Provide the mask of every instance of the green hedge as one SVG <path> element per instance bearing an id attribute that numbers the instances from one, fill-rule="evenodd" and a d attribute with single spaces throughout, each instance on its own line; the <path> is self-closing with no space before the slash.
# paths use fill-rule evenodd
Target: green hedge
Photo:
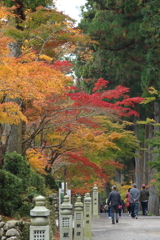
<path id="1" fill-rule="evenodd" d="M 12 173 L 12 174 L 17 176 L 18 178 L 22 179 L 23 186 L 23 190 L 26 191 L 26 190 L 29 186 L 33 186 L 37 189 L 35 191 L 40 194 L 44 194 L 45 190 L 45 182 L 44 178 L 37 173 L 30 169 L 30 166 L 26 161 L 21 155 L 16 153 L 17 152 L 11 152 L 13 153 L 9 153 L 5 154 L 4 161 L 3 169 L 7 171 Z"/>
<path id="2" fill-rule="evenodd" d="M 4 162 L 3 169 L 7 171 L 12 173 L 14 175 L 21 179 L 22 179 L 23 187 L 24 192 L 29 185 L 30 171 L 30 166 L 26 161 L 21 155 L 16 153 L 17 152 L 11 152 L 13 153 L 9 153 L 5 154 L 4 158 Z"/>
<path id="3" fill-rule="evenodd" d="M 13 215 L 13 214 L 17 209 L 21 207 L 22 203 L 21 194 L 23 190 L 22 184 L 23 186 L 23 184 L 21 179 L 15 176 L 9 172 L 2 170 L 0 170 L 0 208 L 1 214 L 7 215 L 9 216 Z"/>
<path id="4" fill-rule="evenodd" d="M 33 171 L 30 167 L 25 158 L 15 152 L 10 153 L 6 153 L 4 157 L 4 161 L 3 170 L 1 170 L 0 183 L 0 213 L 7 215 L 13 216 L 14 212 L 17 211 L 20 216 L 24 215 L 28 215 L 30 210 L 33 206 L 33 198 L 38 195 L 45 195 L 45 190 L 46 186 L 51 187 L 49 188 L 53 189 L 57 188 L 54 178 L 50 175 L 41 175 Z"/>
<path id="5" fill-rule="evenodd" d="M 32 186 L 36 187 L 37 192 L 41 194 L 42 195 L 46 194 L 45 193 L 45 179 L 40 175 L 36 173 L 32 170 L 30 170 L 30 186 Z"/>

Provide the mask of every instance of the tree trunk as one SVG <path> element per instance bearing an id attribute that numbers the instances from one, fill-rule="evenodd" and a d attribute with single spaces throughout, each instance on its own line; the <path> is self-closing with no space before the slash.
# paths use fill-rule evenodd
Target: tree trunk
<path id="1" fill-rule="evenodd" d="M 143 173 L 142 168 L 141 154 L 139 150 L 136 151 L 135 162 L 135 173 L 133 177 L 133 182 L 135 182 L 136 183 L 138 188 L 140 187 L 142 177 Z M 134 129 L 136 135 L 139 140 L 139 132 L 140 126 L 137 124 L 135 124 Z"/>
<path id="2" fill-rule="evenodd" d="M 4 155 L 6 148 L 6 144 L 7 143 L 3 142 L 3 137 L 4 127 L 1 123 L 0 125 L 0 169 L 3 165 L 4 159 Z"/>
<path id="3" fill-rule="evenodd" d="M 12 125 L 6 124 L 5 126 L 6 132 L 6 136 L 8 139 L 6 148 L 6 152 L 10 153 L 14 151 L 15 151 L 20 154 L 22 153 L 22 122 L 21 122 L 17 125 Z M 21 54 L 21 43 L 17 42 L 14 42 L 9 44 L 9 49 L 10 47 L 11 52 L 10 56 L 13 57 L 19 57 Z M 8 99 L 5 101 L 13 101 L 20 105 L 22 104 L 22 101 L 19 99 Z"/>
<path id="4" fill-rule="evenodd" d="M 115 181 L 119 183 L 125 182 L 124 181 L 124 173 L 121 171 L 116 171 Z"/>
<path id="5" fill-rule="evenodd" d="M 157 193 L 156 188 L 155 186 L 151 186 L 149 189 L 150 194 L 149 201 L 149 212 L 156 214 L 154 215 L 159 215 L 159 198 Z M 160 123 L 160 104 L 159 102 L 155 102 L 154 105 L 154 120 L 157 122 L 155 123 Z M 156 174 L 156 169 L 150 169 L 149 172 L 149 181 L 151 181 L 154 177 L 155 172 Z M 148 153 L 150 154 L 150 159 L 148 160 L 153 161 L 154 161 L 155 155 L 154 156 L 150 153 L 151 149 L 148 149 Z M 160 131 L 160 127 L 154 126 L 154 131 Z M 153 130 L 152 132 L 152 138 L 153 136 Z"/>
<path id="6" fill-rule="evenodd" d="M 6 150 L 7 153 L 10 153 L 15 151 L 20 154 L 22 153 L 22 123 L 17 124 L 19 125 L 6 125 L 6 130 L 9 135 Z"/>
<path id="7" fill-rule="evenodd" d="M 158 195 L 157 195 L 155 186 L 150 186 L 149 189 L 150 196 L 149 199 L 148 210 L 151 214 L 152 213 L 156 215 L 159 215 L 159 204 Z M 149 167 L 148 168 L 147 162 L 150 161 L 154 161 L 154 158 L 152 153 L 153 147 L 152 149 L 149 145 L 147 148 L 147 151 L 145 151 L 146 159 L 146 164 L 145 162 L 146 167 L 148 170 L 146 181 L 144 182 L 147 186 L 154 177 L 155 172 L 156 174 L 156 170 Z M 152 139 L 154 136 L 154 127 L 151 125 L 146 125 L 147 130 L 146 139 Z"/>
<path id="8" fill-rule="evenodd" d="M 149 161 L 154 161 L 154 157 L 156 156 L 152 154 L 152 152 L 153 148 L 152 148 L 145 143 L 146 140 L 151 139 L 154 137 L 154 131 L 160 131 L 160 127 L 157 127 L 150 124 L 146 124 L 145 127 L 144 145 L 143 146 L 141 142 L 141 147 L 145 149 L 136 153 L 139 154 L 139 157 L 135 157 L 135 175 L 133 178 L 136 183 L 137 183 L 137 187 L 140 189 L 142 184 L 149 185 L 151 180 L 154 178 L 154 174 L 156 173 L 156 170 L 149 167 L 147 163 Z M 150 193 L 148 209 L 150 213 L 152 213 L 156 215 L 159 215 L 159 199 L 156 191 L 156 187 L 154 186 L 150 186 L 149 189 L 149 193 Z M 156 123 L 160 123 L 160 103 L 156 102 L 154 104 L 154 119 Z M 134 130 L 137 137 L 139 139 L 140 126 L 141 127 L 143 126 L 141 125 L 135 124 L 135 126 Z"/>

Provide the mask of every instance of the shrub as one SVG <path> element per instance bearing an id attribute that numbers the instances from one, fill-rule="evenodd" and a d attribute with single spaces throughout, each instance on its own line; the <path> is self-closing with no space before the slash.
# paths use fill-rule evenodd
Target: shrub
<path id="1" fill-rule="evenodd" d="M 46 186 L 52 189 L 58 190 L 58 187 L 55 181 L 53 176 L 50 174 L 48 174 L 44 176 L 45 180 L 45 182 Z"/>
<path id="2" fill-rule="evenodd" d="M 21 179 L 22 179 L 23 186 L 23 190 L 25 190 L 29 185 L 29 180 L 28 182 L 30 175 L 30 167 L 28 163 L 26 161 L 21 155 L 16 153 L 17 152 L 11 152 L 13 153 L 9 153 L 5 154 L 4 161 L 3 169 L 7 171 L 12 173 L 14 175 Z"/>
<path id="3" fill-rule="evenodd" d="M 22 180 L 15 176 L 9 172 L 2 170 L 0 170 L 0 210 L 2 214 L 10 216 L 22 205 L 22 200 L 20 196 L 20 193 L 21 195 L 23 189 L 22 186 Z"/>
<path id="4" fill-rule="evenodd" d="M 32 169 L 30 172 L 30 186 L 36 187 L 36 192 L 37 192 L 42 195 L 46 194 L 45 193 L 45 182 L 44 178 L 37 173 L 35 173 Z"/>
<path id="5" fill-rule="evenodd" d="M 26 191 L 26 190 L 29 186 L 33 186 L 36 187 L 36 192 L 41 193 L 39 194 L 44 194 L 45 185 L 45 182 L 42 176 L 41 176 L 37 173 L 35 173 L 32 169 L 31 170 L 29 165 L 26 161 L 21 155 L 16 153 L 17 152 L 11 152 L 13 153 L 9 153 L 5 154 L 4 160 L 4 164 L 3 169 L 7 171 L 13 173 L 11 174 L 15 175 L 21 179 L 22 179 L 23 186 L 23 190 Z"/>

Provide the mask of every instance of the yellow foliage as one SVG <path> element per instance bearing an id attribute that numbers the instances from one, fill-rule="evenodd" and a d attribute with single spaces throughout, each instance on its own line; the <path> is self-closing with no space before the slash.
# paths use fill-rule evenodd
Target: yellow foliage
<path id="1" fill-rule="evenodd" d="M 63 94 L 65 91 L 65 85 L 67 85 L 72 78 L 66 76 L 60 72 L 43 64 L 42 62 L 38 62 L 26 63 L 22 63 L 17 60 L 9 59 L 8 58 L 8 62 L 0 65 L 0 89 L 5 89 L 8 98 L 18 98 L 26 100 L 30 99 L 31 100 L 37 99 L 38 100 L 45 100 L 47 92 L 49 94 L 53 93 L 54 94 Z"/>
<path id="2" fill-rule="evenodd" d="M 116 132 L 111 133 L 108 137 L 111 141 L 117 140 L 121 138 L 122 138 L 123 135 Z"/>
<path id="3" fill-rule="evenodd" d="M 150 119 L 148 118 L 144 121 L 137 121 L 138 124 L 150 124 L 155 123 L 155 120 L 154 119 Z"/>
<path id="4" fill-rule="evenodd" d="M 52 58 L 46 55 L 41 55 L 40 54 L 39 59 L 48 61 L 52 61 Z"/>
<path id="5" fill-rule="evenodd" d="M 157 99 L 154 97 L 148 97 L 144 99 L 140 104 L 146 104 L 150 102 L 155 101 Z"/>
<path id="6" fill-rule="evenodd" d="M 0 104 L 0 124 L 4 124 L 5 123 L 9 124 L 14 125 L 18 124 L 20 121 L 26 121 L 27 123 L 27 119 L 26 118 L 22 113 L 19 106 L 16 103 L 12 102 L 8 102 L 6 103 Z"/>
<path id="7" fill-rule="evenodd" d="M 29 163 L 33 169 L 35 171 L 39 172 L 43 174 L 46 174 L 45 169 L 46 165 L 47 167 L 48 161 L 47 163 L 48 158 L 46 156 L 45 158 L 43 154 L 39 152 L 34 149 L 28 149 L 26 153 L 27 153 L 26 157 Z"/>
<path id="8" fill-rule="evenodd" d="M 149 87 L 149 93 L 152 94 L 158 95 L 158 90 L 157 90 L 153 87 Z"/>
<path id="9" fill-rule="evenodd" d="M 94 139 L 94 135 L 90 133 L 89 132 L 86 136 L 86 140 L 89 141 L 93 141 Z"/>

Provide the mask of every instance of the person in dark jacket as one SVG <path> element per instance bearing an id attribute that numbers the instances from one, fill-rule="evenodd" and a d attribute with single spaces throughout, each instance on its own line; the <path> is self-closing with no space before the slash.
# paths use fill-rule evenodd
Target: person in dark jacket
<path id="1" fill-rule="evenodd" d="M 139 199 L 141 202 L 142 209 L 142 213 L 143 215 L 147 215 L 148 207 L 148 200 L 150 195 L 148 190 L 145 189 L 145 184 L 142 184 L 142 190 L 140 192 L 140 199 Z"/>
<path id="2" fill-rule="evenodd" d="M 122 205 L 122 202 L 120 194 L 116 191 L 116 186 L 114 186 L 113 185 L 112 190 L 109 195 L 108 197 L 107 206 L 108 204 L 108 207 L 111 202 L 112 214 L 112 224 L 115 224 L 114 216 L 116 213 L 116 223 L 118 223 L 118 206 L 119 204 Z"/>

